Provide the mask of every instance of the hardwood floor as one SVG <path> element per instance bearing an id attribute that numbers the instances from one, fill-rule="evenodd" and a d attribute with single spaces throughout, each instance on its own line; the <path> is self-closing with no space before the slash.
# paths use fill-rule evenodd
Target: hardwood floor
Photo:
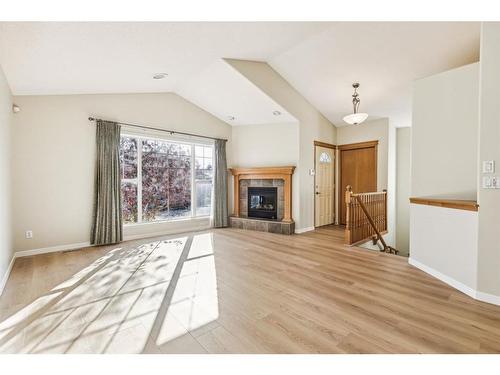
<path id="1" fill-rule="evenodd" d="M 476 301 L 409 265 L 406 258 L 341 245 L 344 232 L 332 226 L 299 235 L 287 236 L 233 229 L 223 229 L 129 242 L 120 245 L 49 254 L 17 259 L 3 295 L 0 299 L 0 352 L 31 353 L 352 353 L 457 353 L 500 352 L 500 307 Z"/>

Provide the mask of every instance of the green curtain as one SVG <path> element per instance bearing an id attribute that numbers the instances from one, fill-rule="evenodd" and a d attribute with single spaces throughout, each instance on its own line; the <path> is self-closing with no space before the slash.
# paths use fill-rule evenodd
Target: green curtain
<path id="1" fill-rule="evenodd" d="M 96 122 L 96 150 L 95 179 L 94 200 L 93 217 L 90 242 L 94 245 L 114 244 L 123 240 L 122 206 L 121 193 L 120 159 L 119 155 L 120 141 L 120 125 L 113 122 L 98 120 Z"/>
<path id="2" fill-rule="evenodd" d="M 214 199 L 213 226 L 217 228 L 228 226 L 227 183 L 227 171 L 226 148 L 226 140 L 216 139 L 215 144 L 214 181 Z"/>

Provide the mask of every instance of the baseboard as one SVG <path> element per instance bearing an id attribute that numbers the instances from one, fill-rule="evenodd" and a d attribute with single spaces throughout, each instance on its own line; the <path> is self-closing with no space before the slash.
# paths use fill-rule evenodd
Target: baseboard
<path id="1" fill-rule="evenodd" d="M 144 234 L 140 234 L 134 235 L 124 236 L 124 241 L 127 241 L 147 238 L 171 235 L 202 231 L 207 230 L 213 228 L 209 225 L 205 225 L 207 226 L 202 226 L 194 228 L 184 229 L 182 229 L 167 231 L 156 232 Z"/>
<path id="2" fill-rule="evenodd" d="M 13 255 L 6 271 L 0 283 L 0 296 L 1 296 L 3 292 L 9 277 L 13 267 L 15 260 L 15 254 L 13 254 Z"/>
<path id="3" fill-rule="evenodd" d="M 75 250 L 91 246 L 89 242 L 85 242 L 81 243 L 76 243 L 70 244 L 60 245 L 49 247 L 34 249 L 20 251 L 16 251 L 14 255 L 16 258 L 49 253 L 64 251 Z"/>
<path id="4" fill-rule="evenodd" d="M 481 301 L 500 306 L 500 296 L 490 294 L 478 291 L 476 293 L 476 299 Z"/>
<path id="5" fill-rule="evenodd" d="M 300 228 L 295 230 L 295 233 L 298 234 L 304 233 L 306 232 L 315 230 L 315 227 L 307 227 L 305 228 Z"/>
<path id="6" fill-rule="evenodd" d="M 81 243 L 77 243 L 61 245 L 27 250 L 19 251 L 15 252 L 13 258 L 25 257 L 28 256 L 44 254 L 55 252 L 77 250 L 83 248 L 93 246 L 88 242 L 83 242 Z M 165 231 L 166 230 L 150 233 L 124 236 L 123 241 L 127 241 L 141 239 L 145 238 L 162 236 L 185 233 L 190 232 L 201 231 L 206 230 L 211 228 L 210 224 L 198 227 L 186 229 L 169 230 Z"/>
<path id="7" fill-rule="evenodd" d="M 500 305 L 500 296 L 493 295 L 486 293 L 478 291 L 466 285 L 461 282 L 450 277 L 430 267 L 425 265 L 418 261 L 410 257 L 408 259 L 408 263 L 423 271 L 445 283 L 467 295 L 474 299 L 496 305 Z"/>

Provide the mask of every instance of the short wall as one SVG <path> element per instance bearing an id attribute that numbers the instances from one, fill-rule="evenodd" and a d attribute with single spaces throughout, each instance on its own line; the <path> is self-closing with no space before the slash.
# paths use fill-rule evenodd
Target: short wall
<path id="1" fill-rule="evenodd" d="M 471 211 L 416 204 L 410 204 L 410 256 L 409 263 L 426 272 L 470 296 L 476 298 L 477 277 L 478 233 L 478 215 L 477 211 Z"/>

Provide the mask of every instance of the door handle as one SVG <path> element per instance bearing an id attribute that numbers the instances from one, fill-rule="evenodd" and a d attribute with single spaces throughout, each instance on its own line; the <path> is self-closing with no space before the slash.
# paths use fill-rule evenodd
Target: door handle
<path id="1" fill-rule="evenodd" d="M 315 192 L 316 195 L 319 195 L 321 193 L 319 192 Z"/>

